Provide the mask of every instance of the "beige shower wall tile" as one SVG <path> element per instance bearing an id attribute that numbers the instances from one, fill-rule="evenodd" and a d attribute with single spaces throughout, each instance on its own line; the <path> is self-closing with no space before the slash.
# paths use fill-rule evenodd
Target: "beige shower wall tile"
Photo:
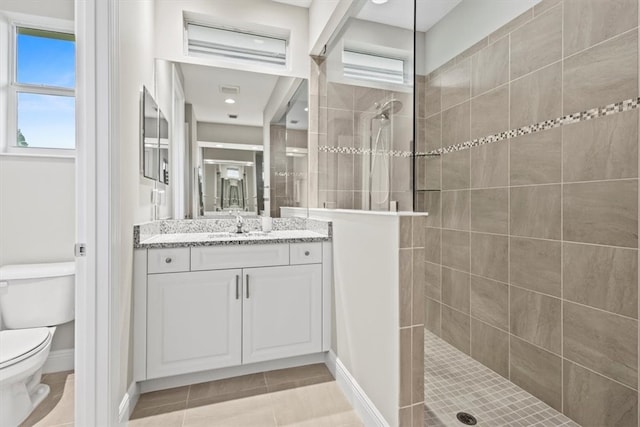
<path id="1" fill-rule="evenodd" d="M 470 354 L 470 319 L 469 315 L 462 313 L 447 306 L 443 305 L 442 308 L 442 339 L 443 339 L 455 347 L 467 354 Z"/>
<path id="2" fill-rule="evenodd" d="M 458 190 L 454 191 L 441 191 L 443 228 L 462 230 L 469 230 L 470 216 L 470 190 Z"/>
<path id="3" fill-rule="evenodd" d="M 412 292 L 412 325 L 424 325 L 424 314 L 425 284 L 424 278 L 426 273 L 425 270 L 425 264 L 423 261 L 425 248 L 413 248 L 413 269 Z"/>
<path id="4" fill-rule="evenodd" d="M 442 230 L 442 265 L 462 271 L 468 272 L 470 264 L 470 233 L 466 231 Z"/>
<path id="5" fill-rule="evenodd" d="M 573 124 L 564 128 L 563 142 L 564 146 L 563 164 L 564 182 L 632 178 L 638 178 L 638 109 L 625 112 Z"/>
<path id="6" fill-rule="evenodd" d="M 472 190 L 470 199 L 471 213 L 471 230 L 475 231 L 502 234 L 507 234 L 509 230 L 509 190 L 505 188 Z"/>
<path id="7" fill-rule="evenodd" d="M 458 271 L 443 267 L 442 270 L 442 302 L 456 309 L 457 310 L 467 314 L 469 313 L 470 295 L 470 277 L 469 273 Z"/>
<path id="8" fill-rule="evenodd" d="M 509 312 L 508 310 L 509 298 L 509 289 L 508 285 L 473 275 L 472 274 L 471 279 L 470 306 L 471 308 L 471 316 L 504 330 L 508 330 L 509 326 L 508 321 Z"/>
<path id="9" fill-rule="evenodd" d="M 442 112 L 442 146 L 447 147 L 451 145 L 462 143 L 470 140 L 470 102 L 465 102 Z"/>
<path id="10" fill-rule="evenodd" d="M 565 57 L 573 54 L 638 26 L 638 0 L 617 0 L 613 1 L 591 0 L 564 0 L 564 24 L 565 32 L 564 41 Z"/>
<path id="11" fill-rule="evenodd" d="M 441 136 L 442 129 L 442 120 L 441 122 L 442 114 L 437 114 L 432 116 L 425 120 L 426 146 L 426 151 L 429 152 L 438 149 L 442 147 L 442 134 Z"/>
<path id="12" fill-rule="evenodd" d="M 425 296 L 434 300 L 441 301 L 441 265 L 427 262 L 425 264 Z"/>
<path id="13" fill-rule="evenodd" d="M 509 179 L 509 146 L 507 141 L 503 141 L 479 146 L 470 149 L 471 165 L 471 188 L 486 188 L 507 186 Z"/>
<path id="14" fill-rule="evenodd" d="M 473 98 L 471 102 L 471 139 L 484 137 L 507 131 L 509 127 L 509 86 L 506 84 L 480 96 Z"/>
<path id="15" fill-rule="evenodd" d="M 563 227 L 564 239 L 570 241 L 590 243 L 636 248 L 638 247 L 638 180 L 630 180 L 565 184 L 563 188 Z"/>
<path id="16" fill-rule="evenodd" d="M 427 227 L 425 230 L 425 261 L 440 264 L 441 258 L 441 230 L 438 228 Z"/>
<path id="17" fill-rule="evenodd" d="M 564 94 L 564 114 L 575 113 L 636 97 L 638 96 L 638 31 L 634 30 L 568 58 L 564 60 L 563 90 Z"/>
<path id="18" fill-rule="evenodd" d="M 515 79 L 536 70 L 562 59 L 562 7 L 557 7 L 537 17 L 516 30 L 511 35 L 511 79 Z"/>
<path id="19" fill-rule="evenodd" d="M 497 87 L 509 81 L 509 38 L 503 38 L 483 49 L 472 57 L 472 94 L 474 97 Z"/>
<path id="20" fill-rule="evenodd" d="M 562 406 L 562 359 L 558 356 L 512 336 L 510 344 L 510 380 L 535 396 L 555 409 L 561 412 Z"/>
<path id="21" fill-rule="evenodd" d="M 471 233 L 471 273 L 503 282 L 508 282 L 508 254 L 509 238 L 505 236 L 491 234 Z"/>
<path id="22" fill-rule="evenodd" d="M 441 334 L 441 325 L 440 321 L 441 317 L 441 304 L 437 301 L 430 298 L 426 298 L 425 303 L 425 328 L 438 336 L 442 335 Z"/>
<path id="23" fill-rule="evenodd" d="M 519 137 L 510 140 L 510 185 L 524 185 L 554 183 L 560 183 L 562 174 L 562 153 L 563 131 L 560 127 Z"/>
<path id="24" fill-rule="evenodd" d="M 638 252 L 634 249 L 619 248 L 571 243 L 564 243 L 563 250 L 563 283 L 564 291 L 563 295 L 565 299 L 634 318 L 638 318 Z"/>
<path id="25" fill-rule="evenodd" d="M 638 427 L 638 392 L 577 365 L 565 360 L 564 362 L 563 389 L 564 413 L 582 426 L 589 427 L 613 426 L 618 427 Z"/>
<path id="26" fill-rule="evenodd" d="M 470 188 L 470 150 L 462 150 L 442 155 L 442 189 L 447 190 L 466 189 Z"/>
<path id="27" fill-rule="evenodd" d="M 511 237 L 510 248 L 510 261 L 511 283 L 521 287 L 559 297 L 561 293 L 561 275 L 562 263 L 561 243 L 553 241 Z"/>
<path id="28" fill-rule="evenodd" d="M 440 76 L 433 78 L 429 78 L 426 80 L 425 99 L 425 113 L 426 117 L 429 117 L 440 112 L 442 110 L 441 105 L 441 89 Z"/>
<path id="29" fill-rule="evenodd" d="M 562 63 L 556 63 L 527 75 L 511 82 L 510 115 L 510 125 L 512 129 L 527 126 L 547 120 L 557 118 L 562 115 Z"/>
<path id="30" fill-rule="evenodd" d="M 540 186 L 518 187 L 510 187 L 510 213 L 511 235 L 551 239 L 561 239 L 561 185 L 542 185 Z"/>
<path id="31" fill-rule="evenodd" d="M 484 365 L 506 378 L 509 378 L 509 333 L 495 328 L 475 319 L 471 319 L 471 356 Z"/>
<path id="32" fill-rule="evenodd" d="M 570 360 L 633 388 L 637 388 L 638 382 L 638 321 L 572 303 L 565 302 L 563 307 L 563 354 L 565 358 Z"/>
<path id="33" fill-rule="evenodd" d="M 413 268 L 412 257 L 413 259 L 412 249 L 401 249 L 399 252 L 399 321 L 400 327 L 404 327 L 412 325 L 412 290 L 413 284 L 412 280 Z"/>
<path id="34" fill-rule="evenodd" d="M 470 99 L 471 71 L 471 60 L 467 58 L 442 74 L 440 79 L 442 91 L 442 109 L 445 110 L 455 105 Z"/>
<path id="35" fill-rule="evenodd" d="M 560 299 L 555 298 L 517 288 L 512 286 L 510 294 L 510 329 L 511 333 L 527 341 L 557 354 L 561 353 L 561 303 Z"/>

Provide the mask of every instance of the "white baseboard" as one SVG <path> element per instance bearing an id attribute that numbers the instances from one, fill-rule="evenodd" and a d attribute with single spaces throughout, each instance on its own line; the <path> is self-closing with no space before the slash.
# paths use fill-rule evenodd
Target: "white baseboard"
<path id="1" fill-rule="evenodd" d="M 74 370 L 74 349 L 65 349 L 63 350 L 51 351 L 43 367 L 43 373 L 50 373 Z"/>
<path id="2" fill-rule="evenodd" d="M 325 363 L 336 379 L 338 385 L 356 412 L 360 417 L 366 427 L 391 427 L 354 378 L 336 356 L 334 352 L 330 351 L 327 356 Z"/>
<path id="3" fill-rule="evenodd" d="M 135 407 L 137 403 L 138 399 L 140 395 L 140 389 L 137 383 L 134 381 L 130 386 L 127 392 L 123 398 L 120 404 L 119 409 L 119 422 L 121 426 L 126 426 Z"/>

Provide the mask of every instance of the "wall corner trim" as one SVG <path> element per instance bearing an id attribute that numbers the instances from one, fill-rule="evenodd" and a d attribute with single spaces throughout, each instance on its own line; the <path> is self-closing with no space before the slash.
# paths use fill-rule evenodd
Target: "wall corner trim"
<path id="1" fill-rule="evenodd" d="M 338 385 L 356 412 L 360 417 L 366 427 L 390 427 L 390 424 L 385 419 L 357 382 L 356 380 L 337 357 L 333 351 L 328 351 L 325 363 L 335 378 Z"/>
<path id="2" fill-rule="evenodd" d="M 126 426 L 140 396 L 140 388 L 137 383 L 138 382 L 133 381 L 129 387 L 122 400 L 119 406 L 119 422 L 120 426 Z"/>

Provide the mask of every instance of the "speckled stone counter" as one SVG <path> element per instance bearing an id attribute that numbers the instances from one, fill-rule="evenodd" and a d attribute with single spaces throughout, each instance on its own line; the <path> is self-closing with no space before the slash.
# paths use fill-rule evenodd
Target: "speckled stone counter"
<path id="1" fill-rule="evenodd" d="M 261 218 L 246 218 L 244 221 L 243 234 L 235 234 L 236 226 L 234 219 L 171 220 L 155 221 L 134 226 L 134 247 L 143 249 L 152 248 L 162 248 L 208 246 L 266 244 L 277 243 L 297 243 L 330 241 L 332 237 L 332 222 L 302 218 L 274 218 L 271 232 L 265 233 L 261 231 Z"/>

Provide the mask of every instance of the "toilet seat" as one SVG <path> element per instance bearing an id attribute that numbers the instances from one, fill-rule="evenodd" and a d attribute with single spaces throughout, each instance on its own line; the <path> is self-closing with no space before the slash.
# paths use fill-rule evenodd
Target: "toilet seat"
<path id="1" fill-rule="evenodd" d="M 35 328 L 11 330 L 4 330 L 0 331 L 0 369 L 4 369 L 30 357 L 39 352 L 48 345 L 51 340 L 51 332 L 49 328 L 43 327 L 41 328 Z"/>

